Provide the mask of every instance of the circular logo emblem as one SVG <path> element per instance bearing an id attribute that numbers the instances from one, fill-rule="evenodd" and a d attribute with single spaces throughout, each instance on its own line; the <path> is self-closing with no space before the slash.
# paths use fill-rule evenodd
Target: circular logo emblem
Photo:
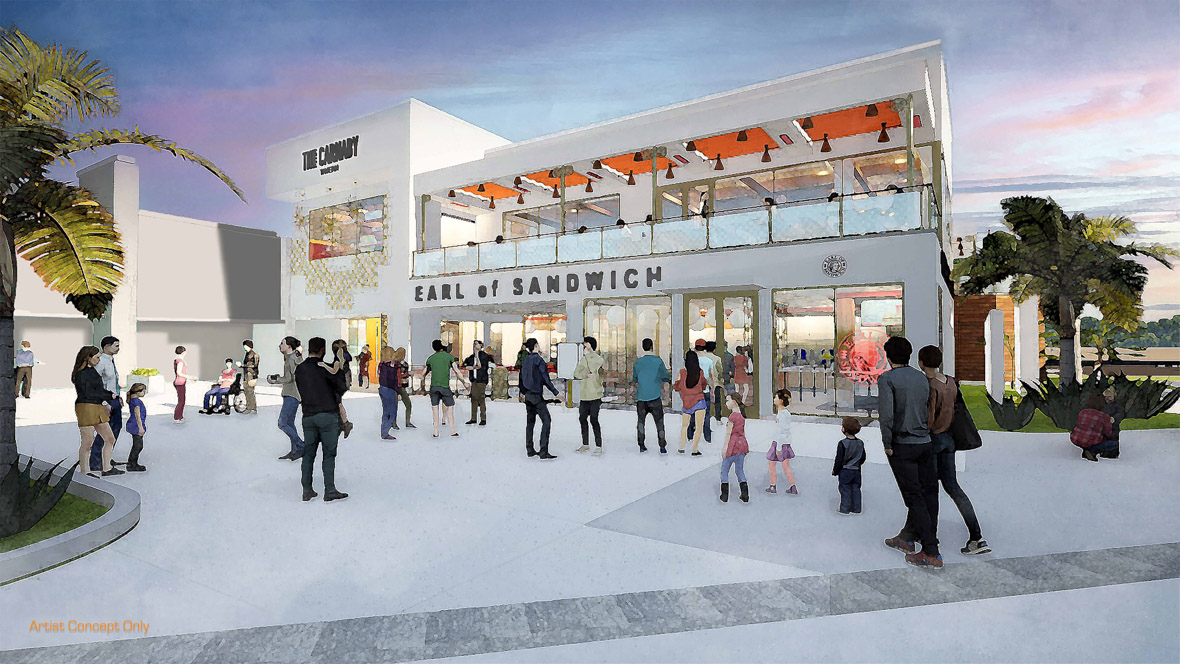
<path id="1" fill-rule="evenodd" d="M 825 275 L 832 278 L 841 277 L 845 272 L 847 267 L 847 263 L 844 257 L 840 255 L 833 254 L 826 257 L 822 263 L 822 270 Z"/>
<path id="2" fill-rule="evenodd" d="M 841 342 L 836 352 L 836 361 L 841 376 L 861 385 L 875 384 L 878 376 L 888 368 L 883 346 L 888 337 L 885 332 L 874 328 L 863 328 L 860 332 L 847 335 Z"/>

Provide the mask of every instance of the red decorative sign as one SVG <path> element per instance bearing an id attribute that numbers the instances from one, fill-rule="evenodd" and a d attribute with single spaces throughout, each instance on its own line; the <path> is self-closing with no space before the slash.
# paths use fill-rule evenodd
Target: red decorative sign
<path id="1" fill-rule="evenodd" d="M 839 369 L 839 375 L 856 383 L 866 385 L 876 383 L 878 376 L 889 368 L 883 346 L 889 337 L 884 331 L 876 328 L 863 328 L 860 332 L 847 335 L 839 344 L 836 354 L 836 362 Z"/>

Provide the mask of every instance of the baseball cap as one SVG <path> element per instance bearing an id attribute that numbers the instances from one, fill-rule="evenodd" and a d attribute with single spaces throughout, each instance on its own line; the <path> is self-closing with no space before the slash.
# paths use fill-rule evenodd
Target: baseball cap
<path id="1" fill-rule="evenodd" d="M 706 343 L 706 342 L 703 338 L 699 338 L 695 341 L 694 346 L 699 347 L 704 347 Z"/>

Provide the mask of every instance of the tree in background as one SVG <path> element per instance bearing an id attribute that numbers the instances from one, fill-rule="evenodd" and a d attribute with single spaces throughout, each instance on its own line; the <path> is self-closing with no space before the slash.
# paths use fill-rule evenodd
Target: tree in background
<path id="1" fill-rule="evenodd" d="M 138 130 L 86 129 L 76 132 L 66 131 L 64 124 L 81 125 L 98 117 L 112 117 L 118 113 L 118 97 L 113 77 L 98 60 L 88 60 L 87 53 L 54 45 L 43 47 L 14 27 L 0 30 L 0 232 L 4 233 L 0 253 L 0 357 L 13 358 L 14 310 L 17 282 L 16 255 L 29 260 L 37 276 L 90 319 L 97 320 L 104 314 L 122 280 L 123 248 L 111 214 L 84 188 L 49 178 L 46 171 L 53 163 L 72 164 L 72 156 L 81 151 L 120 144 L 144 145 L 202 166 L 225 183 L 244 201 L 243 194 L 230 178 L 208 160 L 165 139 Z M 12 363 L 0 361 L 0 478 L 16 467 L 15 396 Z M 21 482 L 7 482 L 0 498 L 0 521 L 8 518 L 22 500 L 8 493 L 19 489 Z"/>
<path id="2" fill-rule="evenodd" d="M 1050 198 L 1023 196 L 1003 200 L 1004 224 L 1008 230 L 987 234 L 978 253 L 955 263 L 954 277 L 966 277 L 960 288 L 965 295 L 980 294 L 994 285 L 1011 280 L 1009 290 L 1017 304 L 1038 295 L 1043 318 L 1060 336 L 1060 379 L 1063 384 L 1076 381 L 1074 343 L 1077 333 L 1075 321 L 1085 304 L 1095 305 L 1108 323 L 1133 331 L 1138 328 L 1143 314 L 1142 295 L 1147 282 L 1147 268 L 1136 258 L 1150 258 L 1171 269 L 1169 258 L 1180 257 L 1180 252 L 1159 244 L 1118 243 L 1136 233 L 1135 224 L 1126 217 L 1118 216 L 1089 219 L 1083 214 L 1068 215 Z"/>

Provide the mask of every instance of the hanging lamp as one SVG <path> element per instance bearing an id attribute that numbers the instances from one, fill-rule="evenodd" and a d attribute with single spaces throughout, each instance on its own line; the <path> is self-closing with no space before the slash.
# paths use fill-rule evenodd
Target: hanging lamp
<path id="1" fill-rule="evenodd" d="M 477 188 L 477 192 L 484 193 L 485 191 L 485 187 L 484 183 L 480 183 Z"/>
<path id="2" fill-rule="evenodd" d="M 518 196 L 516 203 L 519 205 L 523 205 L 524 203 L 523 193 L 519 193 Z"/>
<path id="3" fill-rule="evenodd" d="M 720 153 L 717 153 L 716 164 L 714 170 L 720 171 L 724 170 L 722 159 Z"/>
<path id="4" fill-rule="evenodd" d="M 748 141 L 748 136 L 747 131 L 743 129 L 737 133 L 736 142 L 744 142 Z"/>
<path id="5" fill-rule="evenodd" d="M 585 193 L 593 193 L 592 182 L 592 181 L 588 179 L 585 190 Z"/>
<path id="6" fill-rule="evenodd" d="M 761 159 L 761 163 L 768 163 L 772 161 L 771 156 L 769 152 L 769 145 L 765 143 L 763 153 Z"/>
<path id="7" fill-rule="evenodd" d="M 636 183 L 635 179 L 634 178 L 633 171 L 630 171 L 629 174 L 627 181 L 627 185 L 635 185 Z"/>
<path id="8" fill-rule="evenodd" d="M 828 134 L 825 133 L 823 136 L 823 140 L 820 151 L 825 153 L 827 152 L 831 152 L 832 150 L 830 143 L 829 144 Z"/>
<path id="9" fill-rule="evenodd" d="M 814 126 L 811 116 L 804 118 L 799 126 L 804 130 L 810 130 L 814 128 Z"/>
<path id="10" fill-rule="evenodd" d="M 672 164 L 670 161 L 665 175 L 666 179 L 674 179 L 675 176 Z"/>
<path id="11" fill-rule="evenodd" d="M 697 148 L 694 140 L 690 140 L 686 145 L 686 150 L 690 152 L 696 152 Z"/>
<path id="12" fill-rule="evenodd" d="M 882 143 L 888 143 L 890 140 L 886 130 L 886 123 L 882 121 L 881 125 L 881 129 L 878 137 L 877 142 Z"/>
<path id="13" fill-rule="evenodd" d="M 489 209 L 493 210 L 497 208 L 495 208 L 494 197 L 490 197 L 489 204 Z"/>
<path id="14" fill-rule="evenodd" d="M 865 117 L 876 117 L 880 114 L 875 103 L 873 104 L 869 104 L 866 108 Z"/>
<path id="15" fill-rule="evenodd" d="M 593 162 L 592 169 L 597 170 L 601 170 L 603 167 L 601 160 L 597 159 Z"/>

